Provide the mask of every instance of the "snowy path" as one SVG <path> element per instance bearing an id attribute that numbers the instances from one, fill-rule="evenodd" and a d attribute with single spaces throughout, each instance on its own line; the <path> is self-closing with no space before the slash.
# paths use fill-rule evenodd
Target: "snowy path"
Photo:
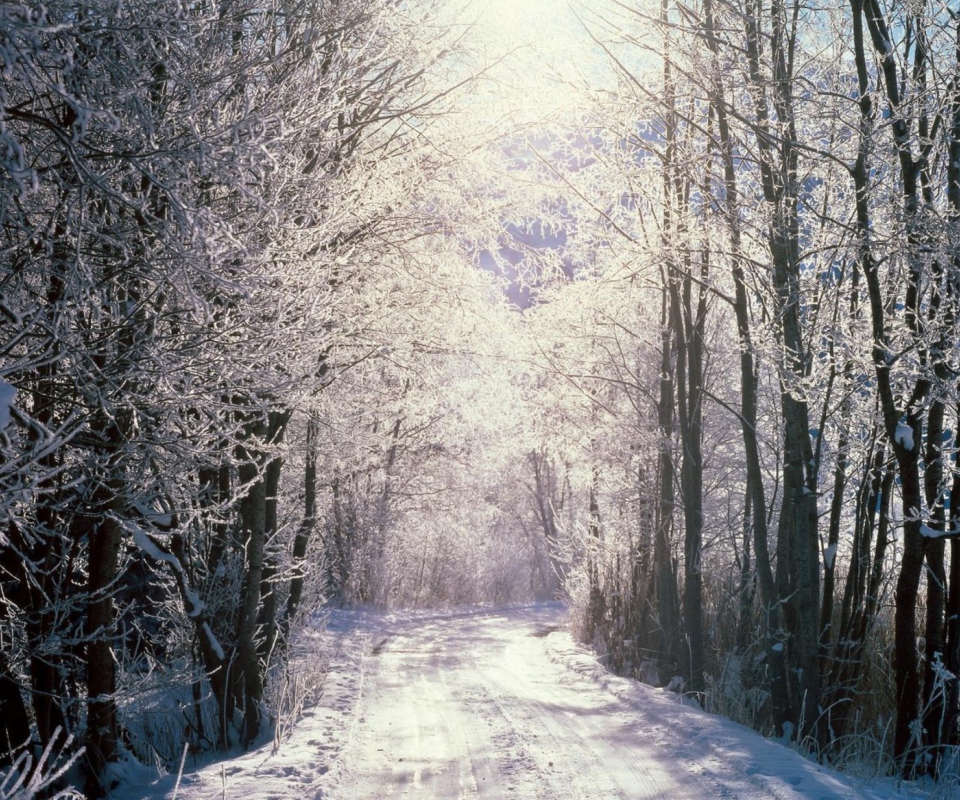
<path id="1" fill-rule="evenodd" d="M 559 800 L 867 800 L 917 799 L 926 795 L 919 787 L 899 788 L 890 780 L 857 783 L 803 759 L 794 751 L 731 722 L 680 703 L 678 696 L 610 675 L 562 629 L 563 609 L 555 604 L 513 609 L 399 613 L 335 612 L 323 642 L 338 644 L 320 702 L 308 710 L 276 754 L 268 747 L 185 773 L 176 800 L 386 800 L 395 798 Z M 115 793 L 116 800 L 173 797 L 173 775 Z"/>
<path id="2" fill-rule="evenodd" d="M 379 797 L 478 798 L 670 798 L 703 794 L 692 775 L 673 774 L 665 752 L 645 738 L 632 716 L 619 710 L 616 698 L 586 678 L 550 659 L 545 637 L 556 624 L 556 611 L 541 609 L 519 616 L 473 615 L 403 626 L 376 644 L 376 658 L 362 705 L 358 735 L 344 753 L 344 780 L 338 796 L 345 800 Z"/>
<path id="3" fill-rule="evenodd" d="M 832 800 L 876 796 L 843 783 L 787 749 L 728 722 L 680 705 L 676 697 L 606 675 L 587 654 L 572 645 L 567 634 L 550 634 L 560 624 L 560 611 L 552 606 L 517 611 L 461 614 L 400 622 L 379 634 L 370 658 L 356 733 L 342 754 L 342 779 L 334 796 L 340 800 L 370 800 L 374 798 L 536 798 L 540 800 L 723 798 Z"/>

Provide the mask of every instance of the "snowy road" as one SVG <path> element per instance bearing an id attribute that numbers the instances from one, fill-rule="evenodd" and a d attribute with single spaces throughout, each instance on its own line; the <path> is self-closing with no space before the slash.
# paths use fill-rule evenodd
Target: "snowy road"
<path id="1" fill-rule="evenodd" d="M 397 623 L 377 633 L 368 664 L 355 732 L 342 754 L 342 778 L 334 796 L 340 800 L 371 800 L 375 798 L 536 798 L 540 800 L 606 799 L 750 798 L 835 800 L 873 795 L 846 785 L 778 744 L 765 741 L 745 729 L 680 705 L 676 697 L 604 675 L 589 656 L 571 644 L 568 634 L 551 634 L 560 624 L 561 610 L 543 606 L 521 611 L 449 614 Z"/>
<path id="2" fill-rule="evenodd" d="M 135 780 L 113 795 L 114 800 L 234 800 L 388 800 L 393 798 L 563 800 L 918 800 L 929 790 L 879 779 L 857 783 L 808 761 L 790 749 L 724 719 L 681 704 L 677 696 L 610 675 L 563 628 L 564 609 L 552 604 L 524 608 L 382 614 L 366 611 L 334 611 L 325 630 L 313 637 L 319 648 L 312 657 L 305 648 L 301 663 L 332 658 L 319 703 L 307 709 L 276 752 L 269 744 L 229 760 L 188 768 L 176 790 L 172 774 L 148 781 Z"/>

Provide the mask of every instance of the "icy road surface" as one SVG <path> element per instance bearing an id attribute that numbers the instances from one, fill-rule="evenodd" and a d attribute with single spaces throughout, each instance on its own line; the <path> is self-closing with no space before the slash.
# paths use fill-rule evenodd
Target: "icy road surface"
<path id="1" fill-rule="evenodd" d="M 331 663 L 319 702 L 307 710 L 277 751 L 269 745 L 225 762 L 186 768 L 176 800 L 385 800 L 389 798 L 475 798 L 536 800 L 884 800 L 925 797 L 931 785 L 909 787 L 885 779 L 859 783 L 810 762 L 788 748 L 740 726 L 681 703 L 676 695 L 609 675 L 564 629 L 564 610 L 557 604 L 521 608 L 407 613 L 333 612 L 326 633 L 314 635 L 315 656 Z M 173 775 L 149 782 L 135 781 L 113 796 L 118 799 L 173 798 Z"/>

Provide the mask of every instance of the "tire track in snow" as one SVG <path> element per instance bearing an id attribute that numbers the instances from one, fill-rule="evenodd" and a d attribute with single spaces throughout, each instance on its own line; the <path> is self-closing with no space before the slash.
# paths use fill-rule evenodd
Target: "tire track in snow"
<path id="1" fill-rule="evenodd" d="M 487 743 L 477 737 L 475 721 L 465 715 L 461 700 L 454 694 L 460 675 L 467 669 L 440 627 L 429 625 L 396 630 L 379 644 L 370 658 L 368 691 L 360 709 L 360 729 L 343 754 L 344 774 L 336 796 L 346 799 L 421 797 L 454 798 L 499 797 L 500 780 L 488 755 Z"/>
<path id="2" fill-rule="evenodd" d="M 543 641 L 531 637 L 513 641 L 507 646 L 502 661 L 490 663 L 483 672 L 491 697 L 535 758 L 539 783 L 537 797 L 546 800 L 569 798 L 584 800 L 615 798 L 649 799 L 686 796 L 693 787 L 686 777 L 655 766 L 664 756 L 652 747 L 612 697 L 593 685 L 572 678 L 548 659 Z"/>

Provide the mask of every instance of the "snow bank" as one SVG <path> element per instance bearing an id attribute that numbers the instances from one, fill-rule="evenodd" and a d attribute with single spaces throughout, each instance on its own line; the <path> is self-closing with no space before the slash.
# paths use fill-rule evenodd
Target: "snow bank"
<path id="1" fill-rule="evenodd" d="M 617 697 L 622 704 L 644 720 L 644 734 L 668 751 L 678 766 L 683 764 L 702 775 L 709 775 L 733 797 L 773 797 L 779 800 L 898 800 L 927 798 L 933 786 L 925 780 L 911 785 L 892 778 L 864 780 L 855 779 L 808 759 L 792 748 L 779 741 L 765 739 L 756 732 L 728 719 L 707 713 L 695 703 L 677 694 L 613 675 L 603 668 L 589 651 L 574 642 L 568 633 L 558 632 L 549 636 L 546 641 L 551 660 L 569 670 L 590 680 Z"/>
<path id="2" fill-rule="evenodd" d="M 247 800 L 269 800 L 309 798 L 315 800 L 327 797 L 341 774 L 340 754 L 357 724 L 356 708 L 364 688 L 364 655 L 370 652 L 373 625 L 363 612 L 342 612 L 332 616 L 300 639 L 293 667 L 313 672 L 323 684 L 317 687 L 318 700 L 304 709 L 300 718 L 280 727 L 281 741 L 265 741 L 257 748 L 245 753 L 237 752 L 216 762 L 209 753 L 201 757 L 187 756 L 178 788 L 175 774 L 158 776 L 155 771 L 126 771 L 117 776 L 124 780 L 110 795 L 111 800 L 230 800 L 238 797 Z M 316 668 L 320 663 L 327 667 L 321 673 Z"/>

